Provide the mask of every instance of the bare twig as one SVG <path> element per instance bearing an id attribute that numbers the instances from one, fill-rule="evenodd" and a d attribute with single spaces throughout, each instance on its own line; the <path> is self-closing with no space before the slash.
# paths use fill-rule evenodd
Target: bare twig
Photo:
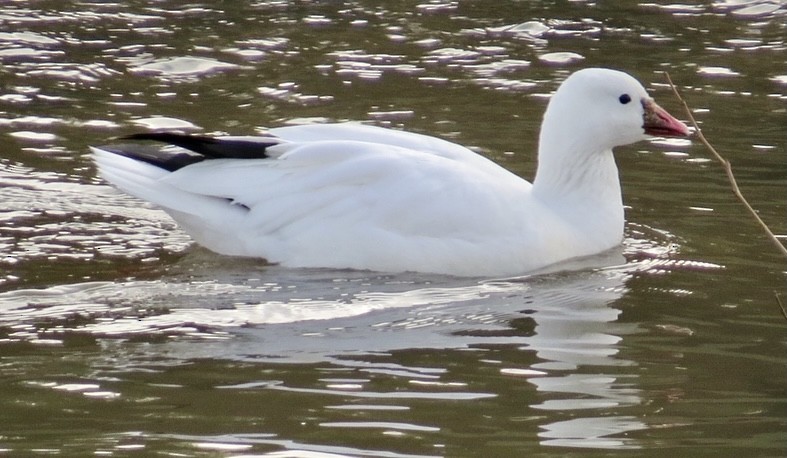
<path id="1" fill-rule="evenodd" d="M 666 78 L 673 92 L 681 103 L 688 117 L 696 132 L 697 137 L 723 167 L 725 171 L 733 192 L 739 200 L 745 207 L 765 232 L 769 238 L 777 247 L 782 254 L 787 258 L 787 249 L 759 216 L 755 209 L 751 206 L 741 192 L 734 176 L 730 162 L 720 155 L 704 136 L 689 107 L 678 91 L 672 80 L 667 72 L 664 72 Z M 783 306 L 782 310 L 784 314 Z"/>
<path id="2" fill-rule="evenodd" d="M 787 319 L 787 311 L 781 299 L 781 295 L 779 292 L 775 292 L 775 296 L 778 304 L 780 308 L 781 312 L 785 319 Z"/>

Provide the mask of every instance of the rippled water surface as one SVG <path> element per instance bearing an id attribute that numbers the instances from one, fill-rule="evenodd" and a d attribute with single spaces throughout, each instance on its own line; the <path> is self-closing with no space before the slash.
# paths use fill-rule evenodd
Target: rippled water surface
<path id="1" fill-rule="evenodd" d="M 498 280 L 324 270 L 296 270 L 218 256 L 196 246 L 163 212 L 117 192 L 98 179 L 86 148 L 135 131 L 164 128 L 193 132 L 247 134 L 286 124 L 354 120 L 440 136 L 469 146 L 528 179 L 532 178 L 538 127 L 548 96 L 571 71 L 588 66 L 614 67 L 636 74 L 665 108 L 685 119 L 661 72 L 670 72 L 709 139 L 732 163 L 741 188 L 778 235 L 787 233 L 786 9 L 782 2 L 747 0 L 691 2 L 423 2 L 179 2 L 0 2 L 0 327 L 0 452 L 10 455 L 359 457 L 611 455 L 782 456 L 787 453 L 786 322 L 776 298 L 785 291 L 785 263 L 733 197 L 722 171 L 698 142 L 653 140 L 618 151 L 627 211 L 627 238 L 621 249 L 538 276 Z"/>

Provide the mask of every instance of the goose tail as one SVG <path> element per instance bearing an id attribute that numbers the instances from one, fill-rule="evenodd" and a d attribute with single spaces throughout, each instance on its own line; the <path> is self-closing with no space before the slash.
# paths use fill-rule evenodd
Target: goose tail
<path id="1" fill-rule="evenodd" d="M 187 232 L 199 243 L 223 254 L 236 255 L 241 248 L 236 240 L 230 235 L 233 231 L 227 231 L 228 226 L 237 228 L 248 211 L 245 206 L 234 204 L 231 199 L 189 192 L 167 183 L 166 177 L 173 172 L 142 160 L 135 159 L 121 151 L 114 151 L 109 147 L 90 147 L 93 160 L 97 167 L 99 176 L 117 188 L 135 197 L 152 203 L 166 212 Z"/>

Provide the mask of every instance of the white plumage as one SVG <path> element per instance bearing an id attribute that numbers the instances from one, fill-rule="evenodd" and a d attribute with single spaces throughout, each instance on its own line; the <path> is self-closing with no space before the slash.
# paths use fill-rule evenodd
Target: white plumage
<path id="1" fill-rule="evenodd" d="M 392 272 L 415 271 L 467 276 L 519 275 L 570 258 L 598 253 L 621 243 L 624 220 L 618 175 L 611 148 L 643 139 L 649 134 L 687 136 L 687 128 L 654 104 L 638 81 L 623 73 L 601 69 L 585 69 L 568 78 L 552 98 L 544 118 L 539 145 L 539 165 L 533 185 L 467 148 L 437 138 L 352 123 L 285 127 L 270 130 L 271 137 L 220 137 L 212 141 L 224 148 L 224 158 L 211 158 L 181 166 L 163 165 L 148 156 L 140 158 L 128 144 L 121 152 L 108 147 L 91 148 L 101 176 L 122 190 L 159 206 L 199 243 L 221 254 L 258 257 L 287 266 L 346 268 Z M 229 140 L 263 144 L 265 158 L 234 158 Z"/>

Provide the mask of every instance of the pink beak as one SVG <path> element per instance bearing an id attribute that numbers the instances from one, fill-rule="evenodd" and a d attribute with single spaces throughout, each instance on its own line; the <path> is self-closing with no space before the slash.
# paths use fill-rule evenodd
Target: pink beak
<path id="1" fill-rule="evenodd" d="M 679 121 L 658 105 L 651 99 L 644 99 L 642 103 L 644 110 L 644 117 L 643 128 L 648 135 L 663 137 L 685 137 L 690 135 L 689 129 L 683 122 Z"/>

